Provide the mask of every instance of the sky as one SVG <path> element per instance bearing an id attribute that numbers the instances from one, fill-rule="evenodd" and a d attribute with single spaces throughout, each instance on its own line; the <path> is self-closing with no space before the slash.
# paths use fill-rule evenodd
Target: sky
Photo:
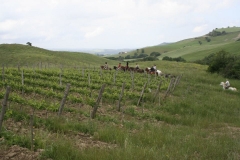
<path id="1" fill-rule="evenodd" d="M 101 49 L 142 48 L 148 46 L 152 46 L 160 44 L 164 42 L 176 42 L 185 39 L 201 36 L 206 34 L 216 28 L 240 26 L 240 0 L 0 0 L 0 44 L 7 43 L 9 44 L 14 43 L 25 44 L 30 41 L 33 46 L 48 49 L 90 49 L 97 48 Z"/>

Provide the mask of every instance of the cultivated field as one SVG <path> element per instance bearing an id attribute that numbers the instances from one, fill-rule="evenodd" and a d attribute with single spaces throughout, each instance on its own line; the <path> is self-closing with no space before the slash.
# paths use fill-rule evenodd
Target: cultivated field
<path id="1" fill-rule="evenodd" d="M 8 85 L 11 87 L 1 133 L 0 146 L 0 156 L 15 159 L 29 159 L 39 157 L 39 159 L 111 159 L 218 159 L 240 159 L 240 113 L 239 102 L 240 96 L 239 92 L 224 91 L 219 83 L 226 80 L 215 74 L 208 74 L 206 70 L 207 66 L 188 63 L 167 62 L 161 61 L 156 62 L 157 66 L 163 73 L 174 75 L 170 77 L 159 77 L 152 75 L 118 71 L 110 71 L 100 70 L 99 64 L 89 66 L 85 60 L 71 66 L 65 65 L 43 66 L 39 65 L 7 67 L 2 68 L 2 75 L 0 93 L 2 101 Z M 230 80 L 231 85 L 240 89 L 239 80 Z M 142 69 L 153 64 L 152 62 L 143 62 L 139 64 Z M 66 98 L 62 112 L 58 112 L 63 100 L 65 94 Z M 98 106 L 95 117 L 91 116 L 93 109 Z M 98 99 L 104 84 L 106 84 L 102 94 L 102 100 Z M 167 93 L 171 80 L 174 82 L 169 92 Z M 67 95 L 67 84 L 71 84 Z M 158 93 L 159 84 L 160 88 Z"/>

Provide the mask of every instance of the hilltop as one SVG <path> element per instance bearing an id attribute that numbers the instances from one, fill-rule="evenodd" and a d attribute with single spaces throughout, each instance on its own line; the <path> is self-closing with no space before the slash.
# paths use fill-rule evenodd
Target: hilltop
<path id="1" fill-rule="evenodd" d="M 157 52 L 161 53 L 161 56 L 157 57 L 161 60 L 164 56 L 173 57 L 171 58 L 181 57 L 187 60 L 188 61 L 193 61 L 201 59 L 210 54 L 213 53 L 217 52 L 221 50 L 225 50 L 233 54 L 240 55 L 240 41 L 238 41 L 240 38 L 240 27 L 231 27 L 227 28 L 217 28 L 210 32 L 202 36 L 181 40 L 177 42 L 173 43 L 164 43 L 164 45 L 159 45 L 148 47 L 140 48 L 136 50 L 120 56 L 125 57 L 128 55 L 140 54 L 142 53 L 150 55 L 153 52 Z M 217 35 L 210 35 L 211 32 L 218 33 L 218 32 L 222 33 L 223 32 L 225 34 Z M 120 55 L 115 55 L 116 58 Z"/>
<path id="2" fill-rule="evenodd" d="M 97 56 L 92 54 L 81 52 L 56 51 L 47 50 L 45 49 L 33 46 L 24 45 L 20 44 L 0 44 L 0 53 L 1 59 L 0 64 L 4 64 L 16 66 L 17 65 L 31 65 L 29 66 L 35 65 L 40 62 L 42 62 L 46 64 L 65 65 L 96 65 L 103 64 L 106 60 L 105 58 Z M 115 61 L 107 60 L 110 64 L 116 64 L 116 62 Z"/>

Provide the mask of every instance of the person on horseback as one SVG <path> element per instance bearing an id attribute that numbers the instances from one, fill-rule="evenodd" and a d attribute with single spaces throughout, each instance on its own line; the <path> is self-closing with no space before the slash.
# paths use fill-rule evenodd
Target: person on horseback
<path id="1" fill-rule="evenodd" d="M 117 68 L 118 70 L 121 69 L 121 64 L 120 62 Z"/>
<path id="2" fill-rule="evenodd" d="M 135 68 L 137 71 L 139 68 L 139 66 L 137 62 Z"/>
<path id="3" fill-rule="evenodd" d="M 104 69 L 108 70 L 106 69 L 108 69 L 108 65 L 106 61 L 104 67 Z"/>
<path id="4" fill-rule="evenodd" d="M 130 68 L 129 67 L 128 64 L 129 66 L 129 62 L 127 61 L 126 65 L 126 69 Z"/>
<path id="5" fill-rule="evenodd" d="M 230 87 L 230 83 L 227 78 L 225 84 L 225 89 L 228 89 Z"/>
<path id="6" fill-rule="evenodd" d="M 150 70 L 151 72 L 155 72 L 156 70 L 156 65 L 154 63 L 154 67 L 153 65 Z"/>

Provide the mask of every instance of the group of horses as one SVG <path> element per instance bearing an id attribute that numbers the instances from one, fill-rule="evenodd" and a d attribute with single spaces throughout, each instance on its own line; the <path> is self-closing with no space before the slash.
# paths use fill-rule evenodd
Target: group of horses
<path id="1" fill-rule="evenodd" d="M 116 66 L 114 66 L 113 69 L 117 70 L 127 71 L 131 71 L 135 72 L 142 73 L 146 72 L 148 74 L 152 74 L 160 76 L 162 73 L 160 70 L 152 71 L 151 68 L 148 67 L 144 69 L 141 69 L 133 67 L 122 66 L 119 68 Z M 106 70 L 112 70 L 112 68 L 108 67 L 108 68 L 103 67 L 105 66 L 100 66 L 101 69 Z"/>

